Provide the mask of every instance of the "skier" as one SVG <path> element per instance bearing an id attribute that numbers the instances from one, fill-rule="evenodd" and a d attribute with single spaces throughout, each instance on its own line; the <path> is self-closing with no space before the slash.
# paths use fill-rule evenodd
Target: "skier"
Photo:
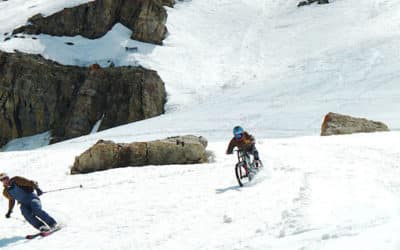
<path id="1" fill-rule="evenodd" d="M 244 152 L 250 153 L 254 156 L 254 160 L 256 165 L 256 167 L 260 166 L 260 161 L 258 152 L 255 146 L 255 138 L 250 134 L 243 130 L 244 129 L 240 126 L 235 126 L 233 130 L 233 134 L 234 136 L 231 140 L 229 144 L 228 148 L 226 152 L 228 154 L 232 154 L 235 147 L 237 147 Z"/>
<path id="2" fill-rule="evenodd" d="M 18 201 L 20 205 L 20 209 L 22 214 L 27 221 L 34 227 L 40 231 L 44 232 L 53 230 L 57 228 L 57 224 L 55 220 L 43 210 L 42 211 L 41 202 L 38 196 L 39 196 L 43 193 L 39 187 L 37 182 L 22 177 L 16 176 L 11 178 L 5 173 L 0 173 L 0 180 L 3 184 L 4 187 L 3 194 L 9 201 L 9 207 L 8 211 L 5 216 L 6 218 L 10 218 L 13 209 L 16 201 Z M 35 189 L 36 195 L 34 192 Z"/>

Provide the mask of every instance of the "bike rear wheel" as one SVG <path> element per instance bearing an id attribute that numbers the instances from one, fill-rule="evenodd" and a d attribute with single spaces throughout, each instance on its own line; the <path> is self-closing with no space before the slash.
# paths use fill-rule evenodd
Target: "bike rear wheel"
<path id="1" fill-rule="evenodd" d="M 238 182 L 241 187 L 246 183 L 247 183 L 250 181 L 249 176 L 249 171 L 247 165 L 242 163 L 237 163 L 235 167 L 235 171 L 236 177 Z"/>

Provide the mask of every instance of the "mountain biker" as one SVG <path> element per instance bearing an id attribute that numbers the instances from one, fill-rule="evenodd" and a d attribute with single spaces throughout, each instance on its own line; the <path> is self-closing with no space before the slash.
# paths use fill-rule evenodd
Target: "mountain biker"
<path id="1" fill-rule="evenodd" d="M 233 133 L 234 137 L 231 140 L 227 149 L 226 154 L 232 154 L 235 147 L 244 152 L 246 152 L 253 155 L 256 166 L 258 167 L 260 164 L 259 154 L 255 146 L 255 139 L 252 135 L 245 131 L 243 129 L 241 126 L 235 126 L 233 129 Z"/>

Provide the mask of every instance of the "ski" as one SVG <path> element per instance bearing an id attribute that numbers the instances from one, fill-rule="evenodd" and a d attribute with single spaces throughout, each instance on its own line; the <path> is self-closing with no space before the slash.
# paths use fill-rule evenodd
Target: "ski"
<path id="1" fill-rule="evenodd" d="M 41 232 L 34 234 L 26 235 L 26 237 L 25 238 L 30 240 L 33 239 L 34 239 L 40 236 L 42 237 L 46 237 L 57 231 L 58 231 L 62 228 L 60 227 L 56 227 L 58 228 L 55 228 L 51 230 L 43 232 Z"/>
<path id="2" fill-rule="evenodd" d="M 39 235 L 40 237 L 42 232 L 39 232 L 39 233 L 27 235 L 26 236 L 25 238 L 30 240 L 31 239 L 37 238 Z"/>
<path id="3" fill-rule="evenodd" d="M 54 233 L 55 232 L 60 230 L 61 228 L 62 227 L 57 227 L 48 231 L 42 232 L 41 231 L 40 236 L 45 237 L 46 237 Z"/>

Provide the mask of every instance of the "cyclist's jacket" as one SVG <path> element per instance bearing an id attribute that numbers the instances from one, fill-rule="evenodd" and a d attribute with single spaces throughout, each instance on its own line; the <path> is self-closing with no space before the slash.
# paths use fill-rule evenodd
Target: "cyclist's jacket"
<path id="1" fill-rule="evenodd" d="M 243 133 L 243 137 L 239 140 L 238 140 L 234 137 L 230 142 L 226 153 L 228 154 L 232 154 L 235 147 L 238 147 L 240 151 L 241 150 L 246 152 L 247 151 L 251 148 L 251 146 L 255 144 L 255 139 L 250 133 L 249 135 L 246 131 Z"/>

